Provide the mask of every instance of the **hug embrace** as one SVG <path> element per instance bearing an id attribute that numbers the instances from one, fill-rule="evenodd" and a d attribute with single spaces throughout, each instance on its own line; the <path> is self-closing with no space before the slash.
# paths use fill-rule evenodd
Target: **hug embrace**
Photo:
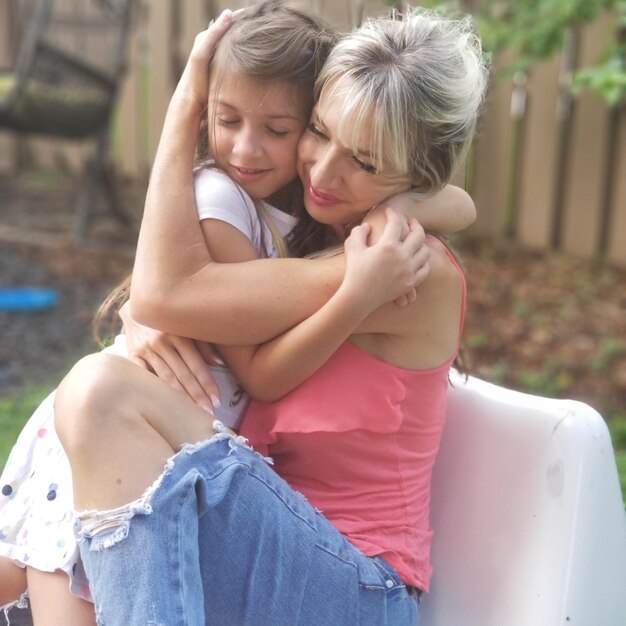
<path id="1" fill-rule="evenodd" d="M 465 228 L 474 218 L 474 205 L 465 192 L 449 183 L 473 136 L 488 74 L 479 42 L 468 19 L 451 19 L 420 10 L 373 19 L 342 37 L 315 18 L 278 0 L 269 0 L 234 13 L 227 11 L 198 36 L 169 105 L 149 185 L 132 277 L 116 296 L 124 329 L 112 347 L 81 359 L 25 426 L 1 478 L 14 495 L 0 502 L 0 603 L 7 609 L 29 596 L 36 624 L 177 625 L 417 625 L 420 600 L 431 578 L 429 508 L 431 475 L 444 423 L 449 370 L 457 355 L 465 310 L 465 281 L 458 263 L 440 236 Z M 42 492 L 55 483 L 53 503 Z"/>

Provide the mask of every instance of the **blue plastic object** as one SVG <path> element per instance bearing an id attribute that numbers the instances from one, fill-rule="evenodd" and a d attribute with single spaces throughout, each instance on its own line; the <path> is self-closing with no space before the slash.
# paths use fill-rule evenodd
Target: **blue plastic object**
<path id="1" fill-rule="evenodd" d="M 15 312 L 25 312 L 43 310 L 54 307 L 57 303 L 57 292 L 52 289 L 32 287 L 0 287 L 0 311 Z"/>

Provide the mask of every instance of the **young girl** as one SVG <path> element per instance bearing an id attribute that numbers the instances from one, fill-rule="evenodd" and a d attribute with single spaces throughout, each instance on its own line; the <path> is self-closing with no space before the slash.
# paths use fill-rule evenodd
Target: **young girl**
<path id="1" fill-rule="evenodd" d="M 316 228 L 302 216 L 301 220 L 286 212 L 302 207 L 302 189 L 295 178 L 296 145 L 309 119 L 313 82 L 334 39 L 317 21 L 274 1 L 244 12 L 221 44 L 213 64 L 211 97 L 207 115 L 211 153 L 216 165 L 196 170 L 194 175 L 195 201 L 211 257 L 220 262 L 244 261 L 278 254 L 283 244 L 282 238 L 294 231 L 288 241 L 293 251 L 305 250 Z M 72 525 L 71 487 L 66 461 L 58 444 L 52 423 L 54 395 L 44 402 L 23 431 L 1 479 L 5 501 L 0 501 L 1 553 L 22 565 L 27 565 L 32 608 L 38 623 L 88 623 L 93 620 L 90 605 L 67 595 L 65 574 L 70 576 L 72 592 L 88 599 L 89 591 L 76 556 Z M 324 350 L 317 341 L 306 366 L 295 370 L 286 356 L 273 347 L 251 351 L 231 347 L 231 359 L 247 360 L 251 374 L 246 377 L 246 387 L 261 397 L 267 377 L 277 381 L 271 393 L 279 396 L 309 374 L 332 352 L 345 335 L 347 326 L 334 325 L 335 334 L 323 333 Z M 450 189 L 431 201 L 415 205 L 424 222 L 445 231 L 464 226 L 473 206 L 459 190 Z M 221 406 L 205 397 L 204 405 L 233 426 L 247 401 L 225 368 L 212 368 L 220 384 Z M 18 595 L 3 583 L 0 587 L 8 594 L 1 602 L 7 603 Z M 123 341 L 119 337 L 113 350 L 125 354 Z M 328 231 L 318 232 L 316 247 Z M 127 314 L 125 325 L 135 327 Z M 393 282 L 385 269 L 385 279 Z M 176 367 L 186 367 L 183 359 Z M 2 577 L 8 582 L 14 575 Z"/>
<path id="2" fill-rule="evenodd" d="M 275 405 L 258 403 L 247 413 L 243 430 L 277 459 L 278 472 L 309 498 L 307 502 L 237 438 L 211 426 L 198 406 L 124 359 L 98 354 L 81 361 L 62 383 L 57 400 L 57 426 L 71 462 L 77 506 L 90 508 L 79 516 L 81 547 L 103 623 L 122 624 L 157 619 L 166 623 L 299 624 L 416 624 L 420 590 L 427 590 L 430 576 L 428 511 L 430 476 L 444 421 L 448 370 L 457 350 L 465 303 L 463 275 L 445 247 L 432 243 L 431 273 L 421 287 L 418 299 L 403 309 L 390 305 L 378 307 L 315 375 Z M 446 180 L 473 131 L 486 80 L 479 44 L 465 24 L 430 15 L 411 14 L 400 20 L 379 20 L 358 30 L 335 49 L 319 81 L 319 96 L 311 124 L 299 147 L 299 172 L 306 186 L 306 210 L 326 224 L 347 227 L 365 216 L 372 221 L 382 216 L 369 207 L 412 185 L 435 190 Z M 178 329 L 178 296 L 189 306 L 221 271 L 206 264 L 206 252 L 200 245 L 187 188 L 195 124 L 206 87 L 202 73 L 215 35 L 227 24 L 221 21 L 197 43 L 168 111 L 142 225 L 131 302 L 138 319 L 153 323 L 171 288 L 176 296 L 163 315 L 165 329 Z M 361 262 L 376 246 L 366 247 L 364 229 L 356 227 L 347 240 L 346 277 L 335 295 L 357 317 L 375 304 L 358 287 L 370 286 L 353 263 L 355 253 Z M 204 331 L 201 313 L 229 314 L 207 296 L 192 308 L 191 335 L 212 340 L 214 330 Z M 165 266 L 160 255 L 169 245 L 185 241 L 187 246 Z M 230 332 L 247 332 L 254 318 L 232 322 Z M 171 188 L 159 174 L 168 170 L 178 183 Z M 377 282 L 374 263 L 364 275 Z M 249 280 L 244 295 L 258 291 Z"/>

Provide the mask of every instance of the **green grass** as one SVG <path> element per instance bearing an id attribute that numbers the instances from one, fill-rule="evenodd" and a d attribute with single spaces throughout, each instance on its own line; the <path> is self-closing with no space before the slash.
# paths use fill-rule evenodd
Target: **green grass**
<path id="1" fill-rule="evenodd" d="M 621 489 L 624 501 L 626 504 L 626 415 L 620 414 L 608 422 L 613 444 L 616 451 L 616 461 L 620 478 Z"/>
<path id="2" fill-rule="evenodd" d="M 616 454 L 616 458 L 622 493 L 622 496 L 626 507 L 626 451 L 617 451 Z"/>
<path id="3" fill-rule="evenodd" d="M 51 386 L 42 386 L 32 388 L 10 397 L 0 400 L 0 467 L 4 467 L 9 453 L 15 442 L 23 426 L 40 402 L 51 392 Z"/>

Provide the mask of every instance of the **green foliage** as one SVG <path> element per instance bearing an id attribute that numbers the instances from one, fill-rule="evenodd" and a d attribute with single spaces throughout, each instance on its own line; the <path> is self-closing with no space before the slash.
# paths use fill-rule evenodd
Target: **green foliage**
<path id="1" fill-rule="evenodd" d="M 507 49 L 513 52 L 515 58 L 510 67 L 511 71 L 527 71 L 535 62 L 548 58 L 560 50 L 570 29 L 593 20 L 603 11 L 616 5 L 615 0 L 518 0 L 503 2 L 488 0 L 481 3 L 475 18 L 485 47 L 495 52 Z"/>
<path id="2" fill-rule="evenodd" d="M 606 63 L 590 68 L 586 68 L 578 72 L 575 77 L 573 85 L 575 93 L 578 93 L 584 89 L 588 89 L 604 98 L 609 105 L 614 106 L 618 104 L 623 98 L 626 93 L 626 78 L 625 63 L 617 57 L 611 57 Z"/>
<path id="3" fill-rule="evenodd" d="M 626 97 L 626 0 L 424 0 L 418 4 L 424 7 L 450 14 L 465 12 L 472 14 L 486 51 L 492 56 L 508 50 L 508 62 L 499 72 L 507 74 L 529 71 L 534 64 L 549 58 L 562 49 L 568 37 L 575 33 L 577 28 L 592 21 L 606 11 L 612 11 L 616 14 L 614 38 L 609 41 L 596 66 L 580 69 L 573 78 L 574 94 L 588 88 L 612 106 L 616 105 Z M 387 4 L 395 6 L 399 3 L 387 0 Z"/>

